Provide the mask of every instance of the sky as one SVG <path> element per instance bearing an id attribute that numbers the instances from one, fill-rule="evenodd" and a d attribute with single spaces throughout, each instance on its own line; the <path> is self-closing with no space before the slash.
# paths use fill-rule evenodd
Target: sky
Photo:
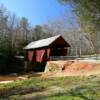
<path id="1" fill-rule="evenodd" d="M 68 4 L 65 8 L 65 6 L 60 4 L 57 0 L 0 0 L 0 4 L 4 5 L 7 9 L 9 11 L 12 13 L 16 14 L 16 16 L 20 18 L 22 17 L 26 17 L 32 25 L 39 25 L 47 23 L 50 20 L 52 20 L 60 17 L 65 11 L 65 9 L 68 13 L 72 11 L 70 10 L 72 10 L 70 6 Z"/>

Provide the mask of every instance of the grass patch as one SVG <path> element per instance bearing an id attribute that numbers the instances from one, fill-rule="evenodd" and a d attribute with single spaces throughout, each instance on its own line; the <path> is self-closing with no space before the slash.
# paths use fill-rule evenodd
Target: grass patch
<path id="1" fill-rule="evenodd" d="M 27 80 L 17 81 L 8 84 L 0 85 L 0 100 L 4 100 L 8 98 L 11 100 L 16 100 L 16 99 L 20 100 L 24 100 L 26 97 L 26 100 L 30 99 L 33 100 L 99 100 L 100 96 L 100 76 L 96 76 L 80 77 L 77 76 L 73 77 L 69 76 L 71 77 L 65 77 L 55 78 L 45 79 L 38 77 L 32 78 Z M 51 87 L 53 88 L 48 88 Z"/>

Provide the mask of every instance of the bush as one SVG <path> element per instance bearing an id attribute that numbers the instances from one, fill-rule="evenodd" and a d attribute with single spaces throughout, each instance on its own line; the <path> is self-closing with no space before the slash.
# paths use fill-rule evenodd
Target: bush
<path id="1" fill-rule="evenodd" d="M 0 56 L 0 74 L 4 74 L 15 73 L 19 73 L 23 71 L 24 69 L 24 61 L 20 59 L 15 58 L 11 56 L 12 57 Z"/>

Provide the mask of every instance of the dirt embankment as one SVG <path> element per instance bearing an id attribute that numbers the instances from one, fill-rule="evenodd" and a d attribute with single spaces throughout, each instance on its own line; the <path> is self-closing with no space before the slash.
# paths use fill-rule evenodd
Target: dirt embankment
<path id="1" fill-rule="evenodd" d="M 49 77 L 53 77 L 68 76 L 79 76 L 84 75 L 86 76 L 91 75 L 100 74 L 100 60 L 99 62 L 97 61 L 87 61 L 73 60 L 74 61 L 70 60 L 66 60 L 68 61 L 49 61 L 46 66 L 45 71 L 44 73 L 37 73 L 31 72 L 33 73 L 28 73 L 21 75 L 14 75 L 0 76 L 0 84 L 5 83 L 13 82 L 14 81 L 19 80 L 23 80 L 28 79 L 32 77 L 39 77 L 41 76 L 45 78 L 46 76 L 46 78 Z"/>
<path id="2" fill-rule="evenodd" d="M 54 61 L 48 62 L 46 67 L 44 76 L 47 76 L 45 75 L 50 76 L 52 77 L 53 76 L 69 76 L 84 75 L 89 75 L 100 74 L 100 62 L 94 61 L 82 61 L 76 60 L 72 61 L 71 60 L 67 61 Z"/>

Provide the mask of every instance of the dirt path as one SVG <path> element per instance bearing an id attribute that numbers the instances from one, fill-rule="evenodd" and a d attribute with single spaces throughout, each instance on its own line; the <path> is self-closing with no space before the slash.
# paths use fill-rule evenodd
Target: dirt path
<path id="1" fill-rule="evenodd" d="M 13 74 L 11 75 L 0 75 L 0 84 L 4 84 L 13 82 L 17 80 L 23 80 L 28 79 L 32 77 L 38 77 L 42 75 L 42 73 L 38 73 L 30 72 L 31 73 L 27 73 L 20 75 L 16 75 L 18 74 L 14 75 Z"/>

